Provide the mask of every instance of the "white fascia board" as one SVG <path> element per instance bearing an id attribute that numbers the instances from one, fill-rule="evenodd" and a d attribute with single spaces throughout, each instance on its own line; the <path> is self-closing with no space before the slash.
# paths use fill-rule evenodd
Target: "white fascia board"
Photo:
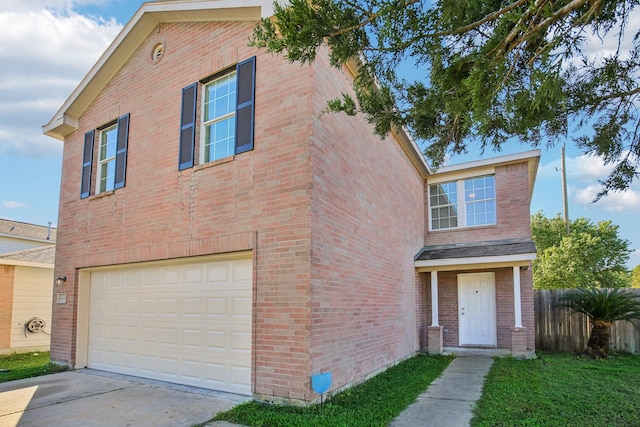
<path id="1" fill-rule="evenodd" d="M 51 263 L 36 262 L 19 260 L 8 259 L 4 259 L 0 258 L 0 265 L 9 265 L 25 267 L 44 268 L 53 270 L 55 264 Z M 53 282 L 53 276 L 52 278 L 52 284 Z"/>
<path id="2" fill-rule="evenodd" d="M 500 165 L 518 163 L 526 160 L 527 161 L 539 158 L 542 150 L 537 149 L 513 154 L 478 160 L 456 164 L 449 165 L 440 167 L 434 174 L 435 175 L 450 173 L 454 173 L 462 170 L 473 169 L 478 169 L 490 167 L 494 168 Z"/>
<path id="3" fill-rule="evenodd" d="M 43 133 L 56 139 L 63 140 L 69 134 L 78 129 L 79 117 L 130 57 L 140 44 L 157 25 L 163 23 L 186 22 L 257 21 L 262 17 L 272 13 L 272 5 L 266 0 L 175 0 L 171 1 L 144 2 L 131 19 L 123 28 L 114 40 L 47 124 L 43 126 Z"/>
<path id="4" fill-rule="evenodd" d="M 506 266 L 523 265 L 527 265 L 536 258 L 536 253 L 519 254 L 489 257 L 447 258 L 449 259 L 427 260 L 421 260 L 415 261 L 414 266 L 420 271 L 434 271 L 453 270 L 465 268 L 492 268 Z"/>

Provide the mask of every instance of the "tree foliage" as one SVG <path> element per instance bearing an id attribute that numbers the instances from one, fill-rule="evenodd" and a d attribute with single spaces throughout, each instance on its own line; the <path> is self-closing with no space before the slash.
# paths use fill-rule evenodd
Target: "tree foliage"
<path id="1" fill-rule="evenodd" d="M 597 289 L 579 288 L 568 292 L 560 298 L 560 305 L 569 308 L 572 312 L 585 314 L 591 320 L 592 326 L 589 340 L 584 353 L 594 358 L 606 357 L 610 336 L 610 328 L 615 321 L 622 320 L 631 322 L 640 318 L 640 295 L 623 289 Z"/>
<path id="2" fill-rule="evenodd" d="M 640 58 L 640 39 L 633 38 L 630 51 L 622 49 L 622 36 L 640 0 L 488 0 L 291 0 L 284 5 L 274 2 L 274 17 L 262 20 L 255 30 L 251 44 L 286 56 L 289 61 L 313 62 L 320 46 L 328 46 L 331 64 L 338 67 L 358 57 L 360 65 L 353 85 L 355 98 L 347 94 L 329 102 L 329 110 L 364 114 L 380 136 L 388 133 L 394 124 L 407 127 L 414 136 L 426 143 L 426 153 L 435 167 L 440 165 L 447 154 L 465 152 L 469 143 L 479 141 L 482 151 L 489 146 L 497 150 L 511 137 L 534 146 L 551 145 L 570 134 L 585 153 L 599 156 L 615 169 L 603 182 L 603 192 L 625 189 L 638 175 L 640 144 L 638 103 Z M 618 42 L 617 47 L 596 60 L 591 56 L 594 39 L 610 37 Z M 399 72 L 401 63 L 414 67 L 406 73 Z"/>
<path id="3" fill-rule="evenodd" d="M 631 287 L 636 288 L 640 288 L 640 264 L 639 264 L 632 270 L 631 275 Z"/>
<path id="4" fill-rule="evenodd" d="M 596 224 L 585 218 L 579 218 L 570 222 L 570 231 L 567 235 L 565 224 L 560 215 L 550 219 L 545 217 L 540 211 L 532 216 L 532 236 L 536 245 L 537 257 L 533 263 L 534 287 L 538 289 L 556 289 L 589 287 L 602 288 L 625 287 L 629 286 L 629 276 L 626 270 L 626 263 L 630 255 L 629 241 L 619 237 L 618 233 L 619 227 L 608 221 L 601 221 Z"/>

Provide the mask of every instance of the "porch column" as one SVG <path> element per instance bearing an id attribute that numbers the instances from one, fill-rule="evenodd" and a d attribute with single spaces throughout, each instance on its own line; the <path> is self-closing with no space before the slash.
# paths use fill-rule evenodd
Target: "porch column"
<path id="1" fill-rule="evenodd" d="M 432 324 L 427 328 L 428 334 L 428 352 L 431 354 L 439 354 L 443 353 L 443 327 L 439 326 L 438 302 L 438 278 L 437 271 L 430 271 L 431 281 L 431 298 Z"/>
<path id="2" fill-rule="evenodd" d="M 431 286 L 432 318 L 432 322 L 431 326 L 439 326 L 438 321 L 439 314 L 438 311 L 438 284 L 437 271 L 431 271 Z"/>
<path id="3" fill-rule="evenodd" d="M 527 358 L 527 345 L 526 340 L 527 328 L 522 325 L 521 293 L 520 274 L 520 266 L 513 266 L 513 273 L 514 299 L 514 309 L 515 325 L 511 329 L 511 346 L 512 356 L 518 358 Z"/>
<path id="4" fill-rule="evenodd" d="M 520 272 L 520 266 L 513 266 L 513 277 L 514 295 L 514 299 L 515 327 L 517 328 L 522 327 L 521 300 Z"/>

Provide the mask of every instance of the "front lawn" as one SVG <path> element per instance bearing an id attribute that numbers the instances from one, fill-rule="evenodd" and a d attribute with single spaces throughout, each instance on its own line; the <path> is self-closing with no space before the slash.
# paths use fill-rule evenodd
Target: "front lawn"
<path id="1" fill-rule="evenodd" d="M 18 353 L 7 355 L 0 355 L 0 383 L 8 381 L 38 376 L 67 370 L 67 367 L 54 364 L 50 362 L 50 352 L 39 352 L 35 353 L 31 352 L 29 353 Z"/>
<path id="2" fill-rule="evenodd" d="M 404 409 L 415 400 L 448 365 L 453 357 L 435 356 L 417 356 L 389 369 L 360 385 L 338 394 L 326 402 L 324 406 L 314 405 L 307 407 L 272 405 L 256 402 L 248 402 L 235 407 L 229 411 L 218 414 L 213 420 L 224 420 L 252 427 L 266 426 L 273 427 L 331 427 L 340 426 L 344 427 L 385 426 Z"/>
<path id="3" fill-rule="evenodd" d="M 611 356 L 605 360 L 595 360 L 564 354 L 540 353 L 538 359 L 525 361 L 508 358 L 495 361 L 486 379 L 482 395 L 475 408 L 471 426 L 590 426 L 625 427 L 639 424 L 640 416 L 640 357 L 628 355 Z"/>

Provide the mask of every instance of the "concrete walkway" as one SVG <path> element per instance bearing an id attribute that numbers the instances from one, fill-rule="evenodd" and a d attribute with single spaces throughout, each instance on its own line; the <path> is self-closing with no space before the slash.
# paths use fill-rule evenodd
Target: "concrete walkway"
<path id="1" fill-rule="evenodd" d="M 391 422 L 390 427 L 468 427 L 472 416 L 472 408 L 481 395 L 484 380 L 493 362 L 492 358 L 484 356 L 457 356 L 438 379 L 433 381 L 429 388 L 418 397 L 416 401 Z"/>

